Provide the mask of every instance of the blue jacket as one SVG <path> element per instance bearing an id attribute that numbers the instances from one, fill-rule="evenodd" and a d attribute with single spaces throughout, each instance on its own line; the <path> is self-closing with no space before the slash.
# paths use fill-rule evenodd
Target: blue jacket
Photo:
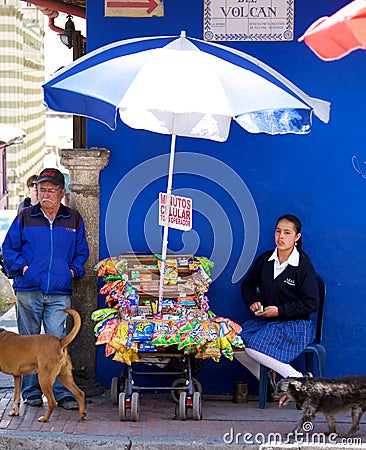
<path id="1" fill-rule="evenodd" d="M 72 280 L 80 279 L 84 274 L 84 265 L 88 258 L 89 254 L 83 219 L 77 211 L 66 207 L 61 204 L 52 225 L 42 211 L 39 204 L 23 209 L 14 220 L 5 238 L 2 248 L 6 271 L 10 276 L 14 277 L 13 287 L 15 291 L 26 291 L 39 290 L 45 294 L 55 294 L 68 295 L 72 293 Z M 29 266 L 23 277 L 22 272 L 25 265 Z M 75 275 L 73 279 L 70 269 L 74 270 Z"/>

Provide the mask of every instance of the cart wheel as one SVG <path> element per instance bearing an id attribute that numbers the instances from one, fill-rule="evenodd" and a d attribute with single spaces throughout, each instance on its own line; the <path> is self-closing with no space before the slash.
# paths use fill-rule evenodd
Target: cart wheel
<path id="1" fill-rule="evenodd" d="M 172 383 L 172 387 L 187 387 L 187 380 L 184 378 L 178 378 Z M 193 388 L 194 388 L 194 392 L 198 392 L 202 395 L 202 386 L 200 382 L 195 378 L 192 378 Z M 179 390 L 173 389 L 175 390 L 171 390 L 171 397 L 174 402 L 178 404 L 179 404 L 180 393 L 183 391 Z"/>
<path id="2" fill-rule="evenodd" d="M 119 406 L 118 404 L 119 410 L 119 417 L 120 421 L 122 421 L 126 420 L 126 396 L 124 392 L 121 392 L 119 396 Z"/>
<path id="3" fill-rule="evenodd" d="M 182 387 L 186 387 L 186 379 L 184 378 L 178 378 L 173 381 L 172 386 L 173 388 Z M 177 404 L 179 404 L 181 391 L 182 393 L 183 391 L 182 390 L 178 390 L 174 389 L 175 390 L 171 390 L 171 397 L 173 401 Z"/>
<path id="4" fill-rule="evenodd" d="M 131 398 L 131 420 L 134 421 L 138 421 L 139 419 L 140 401 L 140 397 L 138 392 L 133 392 Z"/>
<path id="5" fill-rule="evenodd" d="M 185 420 L 187 415 L 187 410 L 186 406 L 187 394 L 185 391 L 181 391 L 179 397 L 179 419 L 181 420 Z"/>
<path id="6" fill-rule="evenodd" d="M 202 416 L 201 400 L 201 396 L 200 392 L 195 392 L 193 395 L 192 414 L 193 419 L 196 420 L 201 420 Z"/>
<path id="7" fill-rule="evenodd" d="M 202 396 L 202 387 L 201 383 L 197 379 L 193 377 L 192 380 L 195 391 L 195 392 L 199 392 Z"/>
<path id="8" fill-rule="evenodd" d="M 117 405 L 118 403 L 118 399 L 120 392 L 120 382 L 118 378 L 117 377 L 113 377 L 111 381 L 111 396 L 112 404 Z"/>

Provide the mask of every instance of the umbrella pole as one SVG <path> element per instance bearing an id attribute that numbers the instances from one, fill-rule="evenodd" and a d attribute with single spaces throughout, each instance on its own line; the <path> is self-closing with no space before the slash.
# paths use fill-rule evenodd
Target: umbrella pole
<path id="1" fill-rule="evenodd" d="M 160 273 L 159 293 L 158 310 L 158 314 L 161 314 L 163 297 L 164 293 L 164 277 L 166 264 L 166 260 L 168 241 L 169 220 L 170 208 L 170 204 L 172 189 L 172 184 L 174 165 L 175 148 L 176 140 L 176 135 L 172 133 L 171 142 L 169 165 L 168 178 L 167 191 L 165 212 L 164 223 L 163 238 L 162 245 L 162 257 Z"/>

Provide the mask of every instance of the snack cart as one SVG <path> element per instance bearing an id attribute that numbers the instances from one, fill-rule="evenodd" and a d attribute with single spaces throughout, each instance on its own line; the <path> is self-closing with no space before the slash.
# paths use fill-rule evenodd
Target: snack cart
<path id="1" fill-rule="evenodd" d="M 158 300 L 161 261 L 159 255 L 127 253 L 102 260 L 94 267 L 105 282 L 99 293 L 106 295 L 106 307 L 93 312 L 92 318 L 96 323 L 94 330 L 97 340 L 96 345 L 106 344 L 106 357 L 113 355 L 113 360 L 124 363 L 124 369 L 120 378 L 114 377 L 111 384 L 111 396 L 113 404 L 118 404 L 120 421 L 126 420 L 129 412 L 131 420 L 135 421 L 139 420 L 140 392 L 144 390 L 169 390 L 177 407 L 177 417 L 182 420 L 186 419 L 190 412 L 193 419 L 200 420 L 202 416 L 201 400 L 202 388 L 199 381 L 191 375 L 205 358 L 212 358 L 217 362 L 222 354 L 232 360 L 234 347 L 243 347 L 243 343 L 239 335 L 241 329 L 239 325 L 229 319 L 218 317 L 210 310 L 207 293 L 210 282 L 210 269 L 214 264 L 206 258 L 189 255 L 168 255 L 164 268 L 164 296 L 159 309 Z M 152 377 L 163 375 L 176 378 L 171 386 L 140 386 L 135 379 L 141 375 Z M 140 371 L 136 370 L 135 366 L 142 363 L 158 370 Z"/>

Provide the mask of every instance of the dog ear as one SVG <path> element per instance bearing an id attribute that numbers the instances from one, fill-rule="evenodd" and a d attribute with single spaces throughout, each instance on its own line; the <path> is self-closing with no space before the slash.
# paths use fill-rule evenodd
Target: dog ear
<path id="1" fill-rule="evenodd" d="M 291 387 L 293 387 L 295 391 L 300 392 L 302 387 L 302 383 L 301 382 L 297 380 L 294 380 L 290 382 Z"/>

